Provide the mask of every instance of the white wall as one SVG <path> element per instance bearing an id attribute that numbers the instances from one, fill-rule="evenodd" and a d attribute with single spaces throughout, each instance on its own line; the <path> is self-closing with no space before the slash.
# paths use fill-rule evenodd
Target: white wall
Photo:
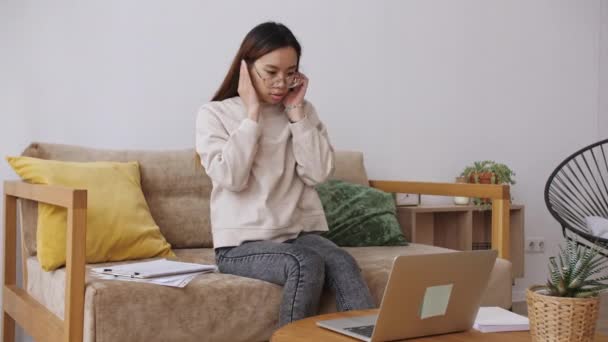
<path id="1" fill-rule="evenodd" d="M 600 139 L 608 139 L 608 0 L 601 0 L 601 18 L 600 41 L 600 79 L 599 77 L 600 85 L 600 93 L 599 100 L 600 105 L 598 119 L 598 132 Z"/>
<path id="2" fill-rule="evenodd" d="M 194 146 L 193 128 L 196 108 L 212 97 L 244 35 L 256 24 L 271 19 L 287 23 L 303 45 L 302 68 L 311 80 L 308 98 L 315 103 L 336 147 L 364 151 L 368 170 L 371 178 L 450 181 L 472 160 L 492 159 L 509 164 L 516 172 L 515 200 L 526 205 L 526 235 L 546 237 L 548 254 L 527 256 L 526 277 L 515 286 L 517 296 L 529 285 L 545 281 L 547 255 L 553 253 L 561 239 L 557 224 L 548 214 L 543 201 L 543 186 L 551 170 L 569 153 L 606 135 L 607 111 L 600 115 L 600 98 L 600 0 L 576 1 L 557 0 L 513 1 L 460 0 L 364 1 L 290 1 L 268 0 L 252 2 L 180 1 L 92 1 L 86 2 L 56 1 L 52 3 L 10 0 L 6 6 L 11 13 L 23 5 L 23 21 L 8 20 L 9 36 L 15 36 L 14 27 L 24 27 L 24 42 L 15 53 L 25 54 L 23 73 L 9 72 L 9 82 L 25 84 L 27 103 L 12 99 L 3 114 L 20 122 L 20 129 L 10 129 L 14 144 L 2 145 L 9 153 L 20 153 L 26 139 L 112 148 L 170 149 Z M 602 38 L 603 52 L 608 43 Z"/>
<path id="3" fill-rule="evenodd" d="M 0 123 L 0 158 L 0 177 L 1 181 L 14 178 L 14 174 L 3 159 L 6 155 L 19 153 L 31 137 L 30 124 L 27 118 L 28 114 L 25 107 L 25 98 L 23 76 L 24 66 L 23 55 L 25 46 L 22 41 L 24 27 L 23 22 L 23 8 L 15 1 L 0 1 Z M 3 284 L 4 275 L 3 262 L 0 262 L 0 283 Z M 3 196 L 0 196 L 0 211 L 4 212 Z M 4 244 L 2 241 L 0 249 L 0 255 L 4 255 Z M 0 236 L 4 242 L 4 229 L 1 229 Z M 0 182 L 0 193 L 3 193 L 3 183 Z M 0 298 L 0 310 L 3 305 Z M 2 327 L 0 327 L 0 337 L 2 334 Z"/>

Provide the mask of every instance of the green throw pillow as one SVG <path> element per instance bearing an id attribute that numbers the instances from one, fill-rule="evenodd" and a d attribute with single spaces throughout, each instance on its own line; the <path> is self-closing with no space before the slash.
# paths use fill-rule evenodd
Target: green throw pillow
<path id="1" fill-rule="evenodd" d="M 391 194 L 369 187 L 338 180 L 331 180 L 315 186 L 324 208 L 329 230 L 321 235 L 341 246 L 402 246 L 407 244 L 396 216 L 396 209 L 393 197 Z"/>

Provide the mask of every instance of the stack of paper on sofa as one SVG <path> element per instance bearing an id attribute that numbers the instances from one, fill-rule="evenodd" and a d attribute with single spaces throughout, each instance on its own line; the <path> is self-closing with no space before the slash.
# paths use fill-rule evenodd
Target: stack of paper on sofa
<path id="1" fill-rule="evenodd" d="M 160 259 L 158 260 L 130 263 L 116 266 L 100 267 L 92 268 L 91 271 L 94 276 L 100 279 L 130 281 L 155 284 L 183 288 L 196 276 L 202 274 L 217 271 L 217 266 L 213 265 L 206 265 L 167 260 L 168 259 Z"/>

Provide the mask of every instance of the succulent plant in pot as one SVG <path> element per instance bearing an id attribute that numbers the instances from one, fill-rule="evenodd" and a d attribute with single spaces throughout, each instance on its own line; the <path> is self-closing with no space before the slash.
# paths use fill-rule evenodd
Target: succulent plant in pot
<path id="1" fill-rule="evenodd" d="M 514 179 L 515 174 L 507 165 L 490 160 L 485 160 L 481 161 L 476 161 L 471 165 L 467 166 L 461 173 L 461 177 L 464 177 L 469 183 L 488 184 L 506 184 L 513 185 L 516 183 Z M 490 209 L 490 199 L 473 198 L 473 203 L 476 205 L 481 206 L 481 209 Z"/>
<path id="2" fill-rule="evenodd" d="M 608 276 L 600 273 L 608 268 L 607 259 L 599 253 L 597 247 L 583 245 L 572 240 L 568 240 L 565 248 L 560 247 L 560 252 L 558 256 L 549 258 L 549 278 L 545 286 L 532 286 L 527 291 L 528 314 L 530 319 L 530 331 L 534 341 L 593 341 L 599 309 L 600 293 L 608 288 Z"/>

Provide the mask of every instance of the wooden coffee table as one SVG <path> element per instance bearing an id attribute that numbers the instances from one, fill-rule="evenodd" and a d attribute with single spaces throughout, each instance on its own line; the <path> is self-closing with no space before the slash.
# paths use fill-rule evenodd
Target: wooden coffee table
<path id="1" fill-rule="evenodd" d="M 271 338 L 270 342 L 288 342 L 311 341 L 338 342 L 352 342 L 357 340 L 348 336 L 333 332 L 329 330 L 316 326 L 316 321 L 322 320 L 344 318 L 377 313 L 377 309 L 372 309 L 328 314 L 316 316 L 294 322 L 284 326 L 276 331 Z M 531 337 L 528 331 L 518 332 L 482 333 L 475 330 L 471 330 L 466 332 L 447 334 L 406 340 L 409 342 L 472 342 L 478 341 L 493 342 L 531 342 Z M 595 340 L 597 342 L 608 342 L 608 337 L 603 335 L 598 334 Z"/>

